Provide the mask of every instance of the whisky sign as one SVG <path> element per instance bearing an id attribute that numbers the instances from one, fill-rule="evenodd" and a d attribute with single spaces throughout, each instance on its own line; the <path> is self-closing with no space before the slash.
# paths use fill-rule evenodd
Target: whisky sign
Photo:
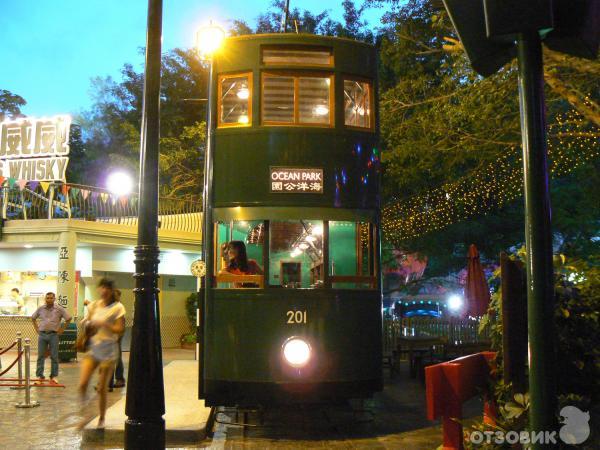
<path id="1" fill-rule="evenodd" d="M 270 167 L 270 193 L 303 193 L 322 194 L 324 182 L 323 173 L 323 169 L 311 168 Z"/>
<path id="2" fill-rule="evenodd" d="M 25 118 L 0 122 L 0 177 L 31 181 L 66 181 L 66 169 L 68 164 L 69 144 L 69 135 L 71 120 L 70 116 L 54 116 L 56 117 L 39 119 Z"/>

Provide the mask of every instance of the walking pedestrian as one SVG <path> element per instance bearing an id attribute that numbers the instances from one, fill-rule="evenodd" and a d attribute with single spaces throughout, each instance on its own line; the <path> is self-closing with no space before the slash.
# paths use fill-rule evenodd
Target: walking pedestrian
<path id="1" fill-rule="evenodd" d="M 88 305 L 88 313 L 83 322 L 83 327 L 90 336 L 90 348 L 82 362 L 79 387 L 80 396 L 84 400 L 89 382 L 95 369 L 99 367 L 99 381 L 97 387 L 99 395 L 99 420 L 97 426 L 100 430 L 104 428 L 107 403 L 108 382 L 115 368 L 115 362 L 118 356 L 118 341 L 125 328 L 125 307 L 116 299 L 114 281 L 104 278 L 98 284 L 98 291 L 100 299 Z"/>
<path id="2" fill-rule="evenodd" d="M 115 369 L 110 379 L 109 386 L 109 391 L 113 391 L 113 388 L 118 388 L 125 387 L 124 368 L 122 357 L 122 344 L 123 334 L 119 337 L 118 344 L 118 356 Z M 122 293 L 119 289 L 115 289 L 115 293 L 116 301 L 121 302 L 121 297 Z"/>
<path id="3" fill-rule="evenodd" d="M 37 309 L 32 315 L 33 326 L 38 336 L 38 353 L 36 373 L 36 377 L 40 379 L 45 379 L 44 372 L 45 355 L 49 348 L 51 364 L 50 378 L 53 382 L 58 383 L 59 365 L 58 359 L 59 335 L 62 334 L 73 318 L 68 313 L 62 306 L 55 304 L 56 297 L 54 292 L 48 292 L 45 296 L 45 304 Z M 61 325 L 62 319 L 65 322 Z M 39 318 L 39 326 L 37 321 Z"/>

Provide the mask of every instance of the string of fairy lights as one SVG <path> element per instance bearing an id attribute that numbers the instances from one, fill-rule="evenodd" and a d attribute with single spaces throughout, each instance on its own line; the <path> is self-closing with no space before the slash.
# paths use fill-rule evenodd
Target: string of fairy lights
<path id="1" fill-rule="evenodd" d="M 419 195 L 387 204 L 382 210 L 382 227 L 384 234 L 389 241 L 397 244 L 447 227 L 451 225 L 489 212 L 502 207 L 522 196 L 523 188 L 523 169 L 521 148 L 516 145 L 505 150 L 496 161 L 454 182 L 445 184 Z M 570 111 L 559 116 L 548 130 L 549 141 L 548 146 L 551 176 L 555 178 L 564 176 L 581 166 L 600 156 L 600 129 L 592 126 L 576 111 Z"/>

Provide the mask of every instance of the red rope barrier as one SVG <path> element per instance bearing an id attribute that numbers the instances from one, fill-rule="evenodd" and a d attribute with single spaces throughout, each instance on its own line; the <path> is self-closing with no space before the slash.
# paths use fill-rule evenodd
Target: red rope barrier
<path id="1" fill-rule="evenodd" d="M 13 348 L 17 343 L 15 340 L 9 347 L 8 347 L 4 349 L 0 349 L 0 355 L 1 355 L 7 352 Z"/>
<path id="2" fill-rule="evenodd" d="M 49 384 L 31 384 L 30 386 L 31 388 L 36 387 L 42 387 L 61 388 L 65 388 L 66 386 L 61 384 L 53 383 Z M 24 384 L 0 384 L 0 387 L 26 387 L 26 385 Z M 0 382 L 2 381 L 4 380 L 0 380 Z"/>
<path id="3" fill-rule="evenodd" d="M 21 357 L 23 355 L 24 351 L 22 350 L 18 355 L 16 359 L 9 365 L 7 369 L 2 372 L 0 372 L 0 377 L 7 373 L 18 361 Z"/>

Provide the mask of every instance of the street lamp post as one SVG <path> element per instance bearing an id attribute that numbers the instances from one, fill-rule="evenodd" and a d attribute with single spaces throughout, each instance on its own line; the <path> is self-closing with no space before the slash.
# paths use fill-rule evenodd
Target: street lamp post
<path id="1" fill-rule="evenodd" d="M 202 255 L 205 265 L 204 298 L 199 300 L 203 302 L 202 312 L 207 315 L 208 298 L 211 294 L 211 288 L 210 280 L 214 270 L 214 260 L 212 256 L 211 246 L 213 241 L 213 218 L 212 203 L 213 189 L 214 131 L 214 112 L 212 106 L 214 102 L 214 90 L 215 79 L 213 55 L 220 47 L 225 36 L 223 29 L 211 23 L 207 26 L 203 27 L 197 32 L 197 46 L 200 56 L 209 63 L 209 69 L 207 115 L 207 140 L 205 154 L 203 197 Z M 205 317 L 200 317 L 200 323 L 204 323 Z M 199 373 L 200 381 L 204 378 L 202 373 Z M 199 343 L 204 350 L 204 341 Z M 202 384 L 199 389 L 202 390 Z"/>
<path id="2" fill-rule="evenodd" d="M 138 239 L 135 251 L 135 308 L 126 398 L 126 416 L 124 442 L 125 449 L 165 449 L 165 423 L 163 417 L 165 410 L 161 341 L 160 334 L 158 292 L 158 268 L 159 258 L 158 235 L 158 186 L 160 123 L 159 110 L 160 96 L 162 19 L 162 0 L 148 0 L 147 34 L 143 110 L 141 132 L 140 184 L 138 220 Z"/>

